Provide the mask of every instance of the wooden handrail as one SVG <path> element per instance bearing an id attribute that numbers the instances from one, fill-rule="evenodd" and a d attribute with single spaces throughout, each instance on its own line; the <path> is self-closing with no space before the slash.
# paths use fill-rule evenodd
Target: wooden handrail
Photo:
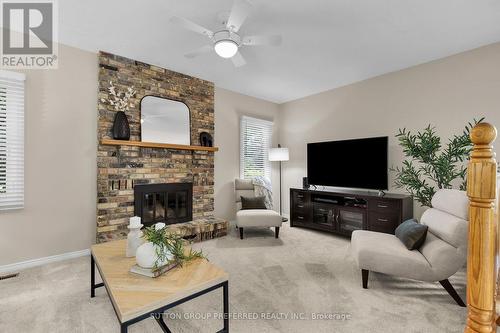
<path id="1" fill-rule="evenodd" d="M 496 198 L 496 162 L 492 144 L 496 138 L 497 132 L 495 127 L 487 123 L 480 123 L 471 130 L 471 137 L 474 147 L 468 167 L 467 192 L 470 200 L 468 242 L 467 271 L 467 298 L 468 314 L 466 323 L 465 332 L 470 333 L 475 332 L 480 333 L 496 332 L 496 310 L 495 306 L 497 270 L 496 266 L 497 244 L 497 222 L 494 215 L 494 210 Z"/>
<path id="2" fill-rule="evenodd" d="M 495 219 L 497 222 L 497 254 L 496 258 L 497 268 L 497 272 L 496 277 L 497 275 L 496 298 L 496 322 L 497 326 L 500 325 L 500 298 L 499 300 L 500 294 L 500 273 L 498 265 L 500 258 L 500 214 L 500 174 L 498 174 L 498 165 L 497 168 L 497 197 L 495 211 Z"/>

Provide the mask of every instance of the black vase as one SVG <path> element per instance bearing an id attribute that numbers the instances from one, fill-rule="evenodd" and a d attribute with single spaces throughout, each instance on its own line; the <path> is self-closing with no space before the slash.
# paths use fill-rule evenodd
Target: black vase
<path id="1" fill-rule="evenodd" d="M 114 119 L 113 128 L 113 138 L 117 140 L 129 140 L 130 138 L 130 128 L 128 120 L 126 114 L 122 111 L 118 111 L 120 112 L 117 112 Z"/>

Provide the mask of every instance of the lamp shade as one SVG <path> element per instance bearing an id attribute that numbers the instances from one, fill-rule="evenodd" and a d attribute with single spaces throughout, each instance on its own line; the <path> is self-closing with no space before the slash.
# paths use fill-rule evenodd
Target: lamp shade
<path id="1" fill-rule="evenodd" d="M 269 151 L 269 161 L 288 161 L 289 159 L 289 152 L 288 148 L 271 148 Z"/>

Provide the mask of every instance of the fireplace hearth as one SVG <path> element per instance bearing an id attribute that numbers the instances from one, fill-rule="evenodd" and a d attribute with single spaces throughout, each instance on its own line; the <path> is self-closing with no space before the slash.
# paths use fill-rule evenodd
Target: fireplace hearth
<path id="1" fill-rule="evenodd" d="M 193 183 L 164 183 L 160 184 L 143 184 L 134 186 L 135 215 L 141 217 L 143 224 L 147 227 L 159 222 L 170 224 L 192 221 Z"/>

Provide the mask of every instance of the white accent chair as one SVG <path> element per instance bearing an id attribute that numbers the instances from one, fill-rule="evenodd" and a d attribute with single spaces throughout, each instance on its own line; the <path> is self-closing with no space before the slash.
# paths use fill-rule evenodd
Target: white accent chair
<path id="1" fill-rule="evenodd" d="M 240 234 L 240 238 L 243 239 L 243 230 L 247 227 L 275 227 L 275 238 L 279 238 L 279 230 L 282 224 L 282 218 L 275 210 L 261 209 L 251 209 L 241 210 L 241 197 L 255 197 L 255 189 L 252 180 L 235 179 L 235 185 L 236 207 L 237 211 L 236 216 L 236 223 Z"/>
<path id="2" fill-rule="evenodd" d="M 428 226 L 428 231 L 424 244 L 417 250 L 409 251 L 396 236 L 389 234 L 360 230 L 353 232 L 351 240 L 352 253 L 358 266 L 362 271 L 362 280 L 363 288 L 367 289 L 369 271 L 373 271 L 411 279 L 432 282 L 439 281 L 460 307 L 465 305 L 463 301 L 447 279 L 457 272 L 467 261 L 468 214 L 469 200 L 464 191 L 444 189 L 438 191 L 432 199 L 433 208 L 426 210 L 422 216 L 420 222 Z"/>

